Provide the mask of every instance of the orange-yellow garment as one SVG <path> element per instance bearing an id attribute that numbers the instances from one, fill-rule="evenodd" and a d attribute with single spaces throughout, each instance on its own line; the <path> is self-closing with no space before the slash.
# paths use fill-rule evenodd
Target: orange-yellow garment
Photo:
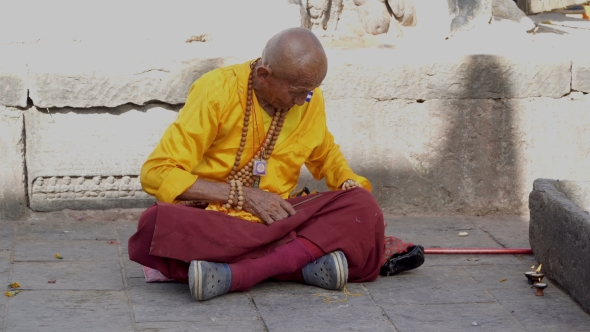
<path id="1" fill-rule="evenodd" d="M 144 190 L 161 202 L 176 203 L 176 198 L 187 190 L 199 177 L 211 181 L 225 182 L 233 166 L 241 140 L 247 99 L 247 87 L 250 71 L 250 62 L 214 70 L 202 76 L 191 86 L 185 106 L 180 110 L 177 120 L 167 128 L 161 140 L 143 166 L 140 177 Z M 310 101 L 301 106 L 295 106 L 289 111 L 267 166 L 267 174 L 261 177 L 260 188 L 287 198 L 296 187 L 303 163 L 317 180 L 325 178 L 327 186 L 332 190 L 336 190 L 347 179 L 355 180 L 368 190 L 372 190 L 368 179 L 357 175 L 349 168 L 348 164 L 327 128 L 323 95 L 320 89 L 316 88 Z M 250 120 L 247 139 L 239 169 L 249 162 L 265 137 L 272 119 L 259 105 L 254 93 L 253 110 Z M 261 222 L 259 218 L 245 211 L 226 210 L 221 204 L 210 204 L 207 209 L 219 211 L 251 221 Z"/>

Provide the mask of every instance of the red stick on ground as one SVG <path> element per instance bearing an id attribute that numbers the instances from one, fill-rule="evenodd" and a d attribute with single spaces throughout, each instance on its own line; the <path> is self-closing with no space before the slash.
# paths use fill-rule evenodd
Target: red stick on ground
<path id="1" fill-rule="evenodd" d="M 424 251 L 425 254 L 534 254 L 530 248 L 425 248 Z"/>

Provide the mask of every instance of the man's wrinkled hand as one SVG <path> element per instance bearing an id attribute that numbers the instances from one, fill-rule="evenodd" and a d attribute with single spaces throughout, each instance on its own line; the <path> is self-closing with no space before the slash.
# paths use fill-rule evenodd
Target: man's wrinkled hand
<path id="1" fill-rule="evenodd" d="M 255 188 L 244 188 L 244 202 L 243 209 L 257 216 L 268 225 L 272 224 L 275 221 L 285 219 L 292 215 L 296 214 L 295 209 L 288 202 L 278 195 Z"/>
<path id="2" fill-rule="evenodd" d="M 345 190 L 353 188 L 361 187 L 361 185 L 355 181 L 349 179 L 344 182 L 341 187 L 342 190 Z"/>

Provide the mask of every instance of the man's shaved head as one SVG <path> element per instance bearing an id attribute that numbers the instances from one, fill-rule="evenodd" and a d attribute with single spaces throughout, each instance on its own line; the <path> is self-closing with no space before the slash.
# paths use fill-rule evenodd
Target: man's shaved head
<path id="1" fill-rule="evenodd" d="M 254 69 L 252 86 L 260 105 L 272 116 L 274 109 L 289 109 L 296 105 L 303 105 L 309 92 L 320 86 L 327 73 L 327 58 L 321 43 L 311 31 L 303 28 L 291 28 L 281 32 L 271 38 L 263 51 L 262 57 Z"/>
<path id="2" fill-rule="evenodd" d="M 319 80 L 321 83 L 327 72 L 327 58 L 322 45 L 316 36 L 310 30 L 303 28 L 292 28 L 280 32 L 269 40 L 263 52 L 261 64 L 270 69 L 275 77 L 286 79 L 291 81 L 306 80 Z"/>

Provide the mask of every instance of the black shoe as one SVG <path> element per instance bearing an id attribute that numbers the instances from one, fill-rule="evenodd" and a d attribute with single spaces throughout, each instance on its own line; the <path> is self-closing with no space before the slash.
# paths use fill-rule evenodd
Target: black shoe
<path id="1" fill-rule="evenodd" d="M 389 276 L 393 275 L 409 270 L 417 268 L 423 264 L 425 260 L 424 255 L 424 247 L 417 245 L 408 247 L 408 252 L 395 254 L 385 262 L 385 264 L 381 267 L 380 272 L 380 276 Z"/>

